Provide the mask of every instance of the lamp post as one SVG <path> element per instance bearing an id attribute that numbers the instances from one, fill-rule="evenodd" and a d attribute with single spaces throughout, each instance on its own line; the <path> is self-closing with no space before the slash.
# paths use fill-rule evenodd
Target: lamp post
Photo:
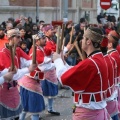
<path id="1" fill-rule="evenodd" d="M 36 24 L 38 24 L 39 20 L 39 0 L 36 0 Z"/>
<path id="2" fill-rule="evenodd" d="M 63 22 L 65 18 L 65 20 L 68 19 L 68 0 L 59 0 L 60 12 L 60 20 L 64 19 L 63 20 Z"/>
<path id="3" fill-rule="evenodd" d="M 63 18 L 68 18 L 68 0 L 63 0 Z"/>

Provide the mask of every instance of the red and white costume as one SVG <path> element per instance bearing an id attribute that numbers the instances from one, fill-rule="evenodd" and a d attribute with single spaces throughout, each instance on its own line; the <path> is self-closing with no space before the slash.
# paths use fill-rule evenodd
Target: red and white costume
<path id="1" fill-rule="evenodd" d="M 73 120 L 81 120 L 85 119 L 92 120 L 107 120 L 111 118 L 108 118 L 107 113 L 105 109 L 106 105 L 106 103 L 105 99 L 107 98 L 107 94 L 109 91 L 108 81 L 108 77 L 107 75 L 108 73 L 106 64 L 102 53 L 101 52 L 98 52 L 94 53 L 89 57 L 85 60 L 81 62 L 77 65 L 71 68 L 68 68 L 68 66 L 65 66 L 60 58 L 54 61 L 56 68 L 56 72 L 59 79 L 61 83 L 62 84 L 70 87 L 74 92 L 79 94 L 79 102 L 77 106 L 77 108 L 74 114 L 73 115 Z M 97 117 L 96 115 L 97 112 Z"/>
<path id="2" fill-rule="evenodd" d="M 45 54 L 46 54 L 50 55 L 51 53 L 51 51 L 46 49 L 40 48 L 42 47 L 37 47 L 36 52 L 36 60 L 38 64 L 38 65 L 37 69 L 32 72 L 31 73 L 26 75 L 25 77 L 20 80 L 19 81 L 19 85 L 20 85 L 25 88 L 29 90 L 29 89 L 35 92 L 41 93 L 42 95 L 42 90 L 39 84 L 38 83 L 38 88 L 40 89 L 36 89 L 36 84 L 37 84 L 35 80 L 44 80 L 44 75 L 45 77 L 44 72 L 45 72 L 53 68 L 55 68 L 53 63 L 51 63 L 52 59 L 48 57 L 45 56 Z M 29 54 L 30 56 L 31 59 L 32 57 L 32 53 L 33 55 L 32 49 L 32 47 Z M 32 79 L 25 80 L 26 78 L 26 76 L 30 77 L 28 78 L 34 78 Z"/>
<path id="3" fill-rule="evenodd" d="M 47 37 L 46 46 L 44 46 L 48 49 L 52 50 L 54 53 L 56 50 L 56 43 L 54 41 Z"/>
<path id="4" fill-rule="evenodd" d="M 112 59 L 113 59 L 115 68 L 114 67 L 115 70 L 115 74 L 114 72 L 115 77 L 114 81 L 115 79 L 115 84 L 118 94 L 118 108 L 120 112 L 120 90 L 119 86 L 120 82 L 120 55 L 118 51 L 114 49 L 110 50 L 108 52 Z"/>
<path id="5" fill-rule="evenodd" d="M 44 99 L 43 96 L 43 92 L 41 86 L 41 80 L 44 80 L 45 75 L 43 74 L 49 70 L 53 69 L 55 68 L 54 63 L 50 62 L 52 61 L 52 59 L 45 56 L 45 54 L 51 54 L 51 51 L 38 46 L 36 50 L 36 60 L 38 64 L 38 65 L 37 69 L 30 73 L 31 74 L 26 74 L 23 78 L 19 80 L 20 90 L 20 91 L 22 102 L 24 112 L 30 112 L 34 114 L 37 114 L 45 109 Z M 33 52 L 31 47 L 30 53 L 29 54 L 32 59 Z M 34 104 L 32 104 L 34 100 L 35 100 Z"/>
<path id="6" fill-rule="evenodd" d="M 109 88 L 110 94 L 107 94 L 107 100 L 106 98 L 107 103 L 107 107 L 106 108 L 111 117 L 113 117 L 118 114 L 119 111 L 118 108 L 117 94 L 117 90 L 115 89 L 114 80 L 114 63 L 113 65 L 114 62 L 108 54 L 104 55 L 104 57 L 107 65 L 108 71 L 108 83 L 110 90 Z"/>
<path id="7" fill-rule="evenodd" d="M 13 81 L 11 82 L 10 83 L 12 87 L 9 90 L 8 87 L 8 83 L 4 82 L 0 87 L 0 106 L 4 110 L 0 111 L 0 117 L 3 119 L 9 118 L 13 118 L 19 115 L 22 109 L 21 106 L 21 104 L 19 92 L 17 86 L 15 86 L 13 85 Z M 29 58 L 20 48 L 16 48 L 16 52 L 14 60 L 15 65 L 18 69 L 17 72 L 13 77 L 13 80 L 17 80 L 21 78 L 24 74 L 29 73 L 29 71 L 27 67 L 28 66 L 29 66 L 31 61 L 26 61 L 30 59 Z M 7 69 L 11 66 L 11 61 L 10 52 L 8 48 L 4 47 L 0 52 L 0 66 L 2 66 Z M 20 69 L 18 68 L 23 68 L 21 67 L 26 67 L 22 69 Z"/>
<path id="8" fill-rule="evenodd" d="M 0 84 L 1 86 L 4 82 L 4 80 L 3 75 L 7 73 L 8 71 L 8 69 L 4 68 L 5 67 L 0 65 Z"/>

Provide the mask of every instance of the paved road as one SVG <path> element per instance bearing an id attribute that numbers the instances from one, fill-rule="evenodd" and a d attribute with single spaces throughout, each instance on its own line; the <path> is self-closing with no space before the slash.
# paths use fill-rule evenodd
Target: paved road
<path id="1" fill-rule="evenodd" d="M 54 116 L 48 113 L 46 110 L 39 115 L 44 119 L 42 120 L 72 120 L 72 109 L 73 101 L 72 94 L 71 90 L 66 90 L 64 89 L 59 91 L 59 95 L 58 95 L 56 99 L 55 97 L 54 108 L 55 110 L 61 113 L 61 115 L 59 116 Z M 31 120 L 30 118 L 30 114 L 27 114 L 26 119 L 27 120 Z M 45 100 L 46 102 L 46 99 Z"/>

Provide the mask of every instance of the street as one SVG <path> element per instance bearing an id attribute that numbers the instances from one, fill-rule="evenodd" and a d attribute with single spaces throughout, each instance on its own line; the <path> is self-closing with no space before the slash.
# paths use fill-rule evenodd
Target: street
<path id="1" fill-rule="evenodd" d="M 71 90 L 61 89 L 60 91 L 59 89 L 59 93 L 57 97 L 56 99 L 55 97 L 54 109 L 62 114 L 59 116 L 55 116 L 48 113 L 46 109 L 44 112 L 40 113 L 40 117 L 44 118 L 41 120 L 72 120 L 72 111 L 73 99 Z M 27 113 L 26 120 L 30 120 L 30 116 L 32 115 L 28 114 Z M 46 105 L 47 107 L 47 102 L 45 98 Z"/>

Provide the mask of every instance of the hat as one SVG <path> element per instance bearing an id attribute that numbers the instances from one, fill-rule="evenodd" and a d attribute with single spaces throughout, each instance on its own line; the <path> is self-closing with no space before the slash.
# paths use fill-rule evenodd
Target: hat
<path id="1" fill-rule="evenodd" d="M 40 39 L 46 36 L 45 35 L 42 31 L 39 31 L 38 34 L 32 35 L 32 38 L 36 40 Z"/>
<path id="2" fill-rule="evenodd" d="M 44 27 L 44 29 L 45 31 L 52 30 L 54 29 L 52 25 L 51 24 Z"/>
<path id="3" fill-rule="evenodd" d="M 7 35 L 8 39 L 11 37 L 16 36 L 20 36 L 20 32 L 18 28 L 14 29 L 12 29 L 7 31 Z"/>

